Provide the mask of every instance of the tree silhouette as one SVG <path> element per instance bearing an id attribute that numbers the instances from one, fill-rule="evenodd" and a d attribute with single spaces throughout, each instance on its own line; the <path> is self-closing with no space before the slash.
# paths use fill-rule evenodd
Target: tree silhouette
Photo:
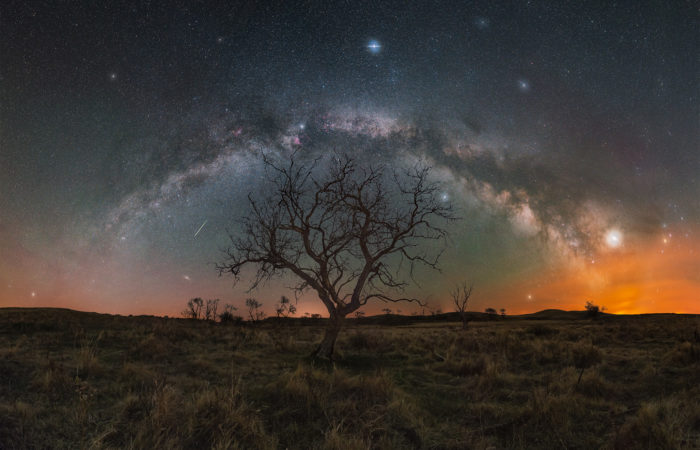
<path id="1" fill-rule="evenodd" d="M 245 302 L 247 309 L 248 307 L 248 312 L 250 320 L 254 323 L 261 320 L 265 317 L 265 313 L 259 309 L 262 307 L 262 303 L 258 302 L 255 298 L 247 298 Z"/>
<path id="2" fill-rule="evenodd" d="M 193 298 L 187 302 L 187 308 L 182 313 L 183 317 L 188 318 L 195 319 L 199 319 L 200 315 L 201 315 L 204 302 L 203 298 Z"/>
<path id="3" fill-rule="evenodd" d="M 251 264 L 257 269 L 251 283 L 251 289 L 272 278 L 291 272 L 299 282 L 293 287 L 298 291 L 314 290 L 329 313 L 328 327 L 323 339 L 315 351 L 313 356 L 332 359 L 335 342 L 346 316 L 374 299 L 386 302 L 409 301 L 422 302 L 400 295 L 418 263 L 435 269 L 441 252 L 428 253 L 429 245 L 419 246 L 420 242 L 446 239 L 447 232 L 439 222 L 454 219 L 451 206 L 441 199 L 439 186 L 429 180 L 429 167 L 417 166 L 403 171 L 386 169 L 380 166 L 361 166 L 348 156 L 319 158 L 308 164 L 301 163 L 295 152 L 283 165 L 263 156 L 264 166 L 271 177 L 270 194 L 261 199 L 248 194 L 250 211 L 242 218 L 242 233 L 230 236 L 232 245 L 227 249 L 225 260 L 217 266 L 220 274 L 231 273 L 238 282 L 242 267 Z"/>
<path id="4" fill-rule="evenodd" d="M 466 282 L 465 282 L 457 286 L 451 293 L 456 309 L 459 314 L 462 321 L 462 328 L 465 329 L 467 328 L 468 320 L 466 312 L 468 301 L 472 293 L 473 287 L 471 285 L 468 287 Z"/>
<path id="5" fill-rule="evenodd" d="M 292 304 L 289 298 L 285 296 L 282 296 L 279 303 L 276 306 L 275 311 L 278 318 L 283 317 L 288 317 L 296 313 L 296 306 Z"/>
<path id="6" fill-rule="evenodd" d="M 587 301 L 585 305 L 585 309 L 588 317 L 593 318 L 593 319 L 597 318 L 600 312 L 600 307 L 590 301 Z"/>
<path id="7" fill-rule="evenodd" d="M 205 305 L 203 319 L 210 321 L 215 321 L 217 317 L 218 306 L 220 301 L 219 299 L 207 299 Z"/>

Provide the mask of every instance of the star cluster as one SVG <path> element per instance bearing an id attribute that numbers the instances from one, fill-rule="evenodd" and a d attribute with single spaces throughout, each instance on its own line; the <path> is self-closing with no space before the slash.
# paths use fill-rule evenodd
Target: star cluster
<path id="1" fill-rule="evenodd" d="M 446 307 L 448 287 L 466 278 L 475 283 L 475 306 L 502 306 L 513 312 L 553 307 L 578 308 L 589 298 L 618 312 L 697 311 L 700 294 L 700 175 L 697 36 L 698 13 L 690 4 L 630 2 L 595 5 L 530 1 L 517 4 L 480 2 L 439 7 L 433 2 L 322 2 L 302 9 L 293 4 L 136 2 L 131 7 L 80 2 L 43 5 L 17 1 L 0 7 L 0 306 L 51 305 L 120 313 L 177 314 L 188 297 L 202 296 L 240 304 L 245 287 L 231 288 L 231 280 L 217 278 L 213 268 L 246 206 L 248 193 L 255 196 L 267 187 L 260 152 L 284 153 L 298 150 L 311 157 L 341 150 L 362 161 L 398 167 L 426 161 L 443 185 L 442 201 L 454 203 L 463 219 L 454 224 L 440 274 L 418 274 L 417 294 Z M 271 305 L 284 291 L 284 280 L 255 294 Z M 313 298 L 304 298 L 299 311 L 321 312 Z"/>

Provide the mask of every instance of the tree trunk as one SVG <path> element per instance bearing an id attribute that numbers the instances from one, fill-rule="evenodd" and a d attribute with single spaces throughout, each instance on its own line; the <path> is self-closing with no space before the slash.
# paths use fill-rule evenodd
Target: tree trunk
<path id="1" fill-rule="evenodd" d="M 334 349 L 335 343 L 343 322 L 344 316 L 340 316 L 335 312 L 331 312 L 328 325 L 323 339 L 312 355 L 313 357 L 318 358 L 333 360 Z"/>
<path id="2" fill-rule="evenodd" d="M 469 320 L 467 317 L 465 312 L 463 311 L 459 311 L 461 320 L 462 322 L 462 329 L 465 330 L 467 329 Z"/>

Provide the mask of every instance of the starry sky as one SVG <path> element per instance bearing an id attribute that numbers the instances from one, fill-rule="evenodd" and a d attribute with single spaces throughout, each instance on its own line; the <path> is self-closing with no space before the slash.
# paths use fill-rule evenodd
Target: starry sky
<path id="1" fill-rule="evenodd" d="M 700 312 L 700 118 L 699 13 L 690 1 L 551 2 L 547 1 L 406 2 L 402 1 L 42 2 L 9 0 L 0 4 L 0 306 L 54 306 L 110 313 L 178 315 L 189 298 L 199 296 L 241 306 L 246 296 L 256 296 L 270 313 L 280 294 L 290 295 L 284 279 L 251 293 L 213 268 L 245 208 L 247 194 L 260 195 L 269 185 L 260 162 L 261 151 L 281 155 L 297 149 L 310 157 L 343 151 L 359 161 L 397 167 L 424 161 L 463 220 L 450 225 L 451 236 L 438 273 L 420 272 L 411 293 L 428 300 L 433 309 L 451 310 L 449 290 L 463 279 L 475 284 L 470 309 L 505 308 L 514 314 L 550 308 L 581 309 L 588 299 L 617 313 Z M 326 312 L 311 293 L 299 300 L 299 312 Z M 416 310 L 409 305 L 390 305 L 405 314 Z M 365 310 L 371 314 L 386 306 L 380 303 Z"/>

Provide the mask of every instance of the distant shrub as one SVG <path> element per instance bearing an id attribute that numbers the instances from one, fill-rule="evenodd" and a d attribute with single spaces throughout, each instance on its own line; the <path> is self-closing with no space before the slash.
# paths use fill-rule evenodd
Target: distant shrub
<path id="1" fill-rule="evenodd" d="M 228 311 L 225 311 L 219 315 L 219 319 L 222 324 L 232 324 L 239 325 L 243 322 L 243 318 Z"/>
<path id="2" fill-rule="evenodd" d="M 601 310 L 601 308 L 593 303 L 589 301 L 587 301 L 585 305 L 585 310 L 588 317 L 594 319 L 598 317 Z"/>

